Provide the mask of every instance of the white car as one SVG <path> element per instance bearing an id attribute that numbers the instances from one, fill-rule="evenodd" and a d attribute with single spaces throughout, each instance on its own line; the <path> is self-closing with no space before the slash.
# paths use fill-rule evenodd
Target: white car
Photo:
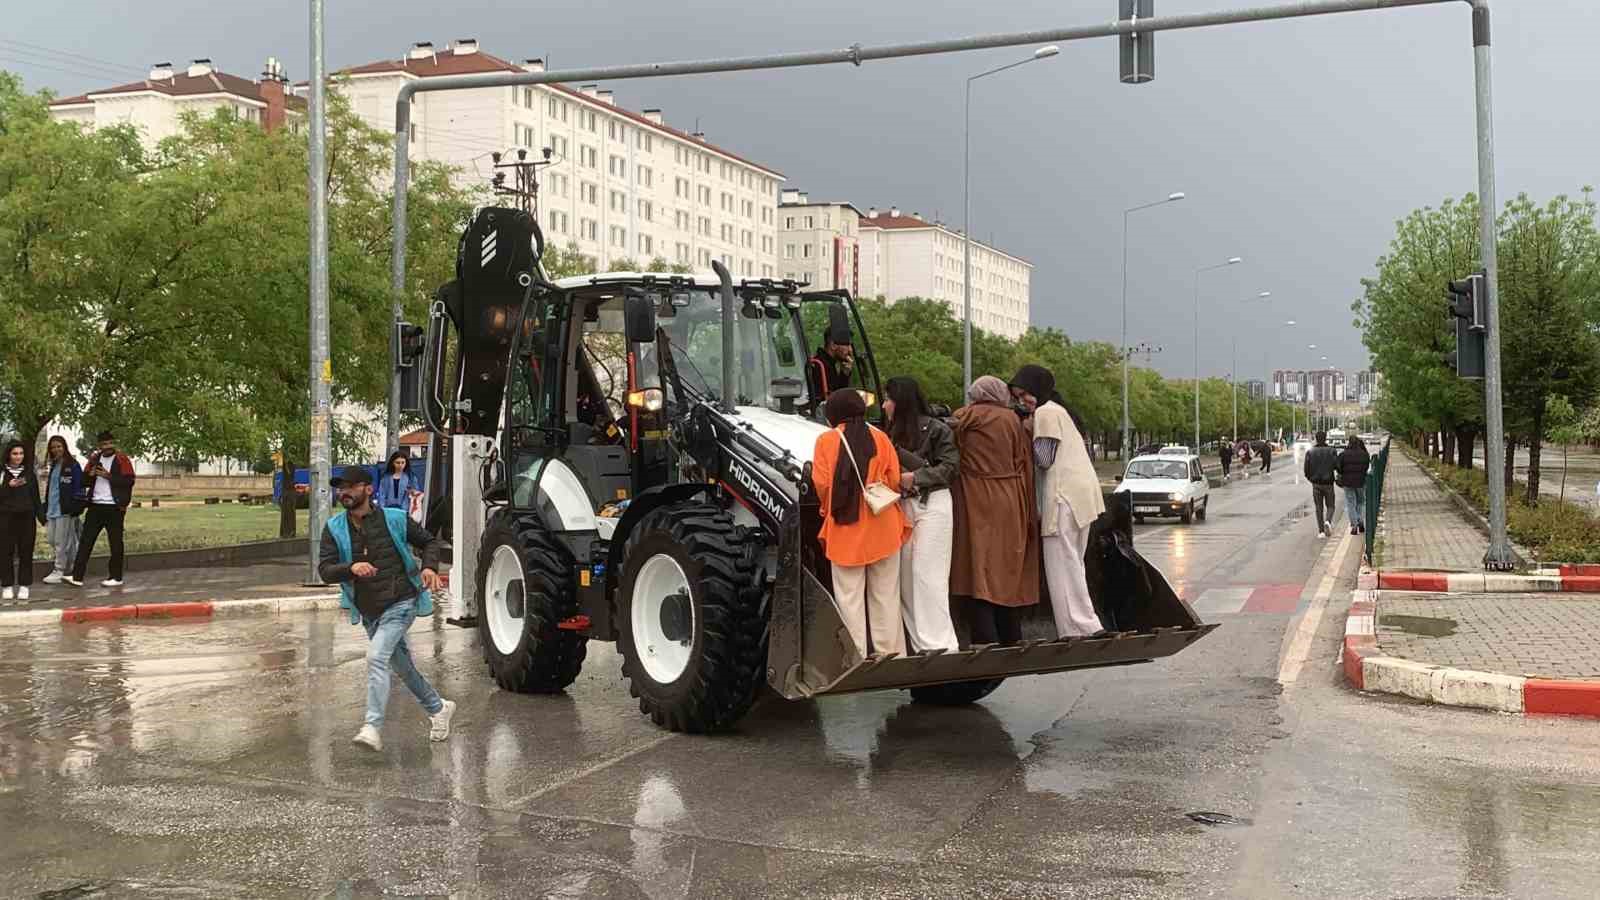
<path id="1" fill-rule="evenodd" d="M 1209 482 L 1204 473 L 1200 458 L 1192 453 L 1161 454 L 1137 457 L 1129 462 L 1114 493 L 1130 493 L 1135 523 L 1141 523 L 1148 517 L 1177 517 L 1185 524 L 1206 519 L 1209 503 Z"/>

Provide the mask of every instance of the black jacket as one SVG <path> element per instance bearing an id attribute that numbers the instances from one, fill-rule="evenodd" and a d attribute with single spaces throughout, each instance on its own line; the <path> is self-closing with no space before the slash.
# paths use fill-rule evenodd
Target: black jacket
<path id="1" fill-rule="evenodd" d="M 1304 461 L 1304 475 L 1315 485 L 1331 485 L 1335 483 L 1339 465 L 1338 452 L 1325 444 L 1320 444 L 1308 451 Z"/>
<path id="2" fill-rule="evenodd" d="M 930 491 L 950 487 L 959 472 L 959 454 L 952 431 L 942 420 L 932 417 L 922 417 L 918 445 L 912 448 L 896 447 L 901 469 L 914 472 L 913 487 L 925 498 Z"/>
<path id="3" fill-rule="evenodd" d="M 109 483 L 114 505 L 119 509 L 126 510 L 131 503 L 132 490 L 136 480 L 134 468 L 130 458 L 120 451 L 116 451 L 109 467 L 103 470 L 106 474 L 102 476 L 91 475 L 89 470 L 99 463 L 102 455 L 98 450 L 93 450 L 85 461 L 84 466 L 83 486 L 85 505 L 93 505 L 95 481 L 99 477 L 106 477 Z"/>
<path id="4" fill-rule="evenodd" d="M 809 402 L 818 406 L 823 402 L 832 391 L 850 384 L 850 372 L 844 371 L 838 362 L 823 348 L 819 348 L 815 354 L 807 361 L 806 372 L 808 386 Z"/>
<path id="5" fill-rule="evenodd" d="M 1365 479 L 1370 463 L 1370 455 L 1365 446 L 1359 439 L 1351 442 L 1338 456 L 1338 485 L 1348 488 L 1360 488 L 1364 486 Z"/>
<path id="6" fill-rule="evenodd" d="M 417 593 L 405 571 L 405 562 L 389 531 L 382 509 L 374 505 L 359 525 L 352 516 L 348 520 L 352 554 L 351 563 L 342 563 L 331 529 L 324 528 L 320 543 L 319 574 L 325 583 L 353 582 L 356 606 L 364 617 L 376 619 L 391 605 L 415 597 Z M 406 543 L 420 552 L 419 569 L 438 569 L 445 544 L 408 517 L 406 528 Z M 366 578 L 357 578 L 350 572 L 354 562 L 366 562 L 375 566 L 378 573 Z"/>
<path id="7" fill-rule="evenodd" d="M 24 465 L 18 477 L 22 483 L 14 487 L 11 483 L 13 479 L 8 470 L 0 465 L 0 513 L 8 514 L 27 513 L 32 515 L 41 525 L 46 523 L 44 506 L 41 500 L 40 490 L 37 475 L 31 466 Z"/>

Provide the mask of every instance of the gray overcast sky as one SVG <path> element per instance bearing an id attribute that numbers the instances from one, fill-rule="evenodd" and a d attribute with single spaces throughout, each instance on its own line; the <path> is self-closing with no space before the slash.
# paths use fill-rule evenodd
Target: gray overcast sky
<path id="1" fill-rule="evenodd" d="M 1122 209 L 1183 190 L 1189 199 L 1134 215 L 1129 279 L 1130 341 L 1162 345 L 1155 367 L 1177 376 L 1191 373 L 1194 268 L 1238 254 L 1246 263 L 1203 276 L 1200 366 L 1203 375 L 1226 375 L 1236 333 L 1241 378 L 1258 377 L 1268 367 L 1363 367 L 1366 358 L 1348 308 L 1401 215 L 1476 189 L 1469 11 L 1464 3 L 1161 34 L 1156 82 L 1136 87 L 1118 84 L 1113 40 L 1064 44 L 1062 54 L 976 83 L 973 115 L 973 222 L 975 234 L 1034 262 L 1033 321 L 1084 339 L 1118 340 Z M 478 0 L 439 3 L 387 0 L 327 0 L 327 48 L 331 68 L 397 56 L 413 41 L 479 37 L 485 50 L 509 59 L 543 55 L 562 68 L 840 47 L 1102 22 L 1115 17 L 1116 0 L 1010 0 L 980 4 L 839 0 L 794 4 L 597 0 L 516 5 Z M 778 169 L 814 197 L 916 211 L 959 228 L 961 217 L 961 98 L 965 77 L 1028 54 L 1022 49 L 842 67 L 613 83 L 619 104 L 663 107 L 669 123 L 688 130 L 698 116 L 710 140 Z M 16 40 L 124 65 L 131 81 L 153 62 L 209 57 L 223 70 L 253 78 L 269 54 L 283 58 L 296 80 L 307 74 L 307 2 L 167 0 L 138 4 L 95 0 L 74 4 L 8 4 L 0 65 L 21 73 L 29 85 L 73 93 L 119 81 L 95 75 L 85 63 L 38 56 Z M 1542 200 L 1593 182 L 1600 164 L 1600 121 L 1591 104 L 1600 93 L 1600 5 L 1588 0 L 1499 0 L 1493 32 L 1499 190 L 1502 201 L 1523 190 Z M 1158 15 L 1229 8 L 1244 0 L 1157 0 Z M 1268 307 L 1242 307 L 1241 298 L 1272 290 Z"/>

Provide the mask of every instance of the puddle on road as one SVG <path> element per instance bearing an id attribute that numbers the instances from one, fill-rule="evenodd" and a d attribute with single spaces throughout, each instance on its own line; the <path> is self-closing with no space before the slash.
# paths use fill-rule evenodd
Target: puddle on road
<path id="1" fill-rule="evenodd" d="M 1252 825 L 1253 821 L 1248 818 L 1234 816 L 1226 813 L 1207 811 L 1186 812 L 1185 817 L 1199 824 L 1214 826 L 1232 826 L 1243 827 Z"/>
<path id="2" fill-rule="evenodd" d="M 1430 637 L 1447 637 L 1455 634 L 1458 624 L 1457 620 L 1440 617 L 1429 617 L 1398 614 L 1381 614 L 1378 618 L 1378 626 L 1393 628 L 1408 634 Z"/>

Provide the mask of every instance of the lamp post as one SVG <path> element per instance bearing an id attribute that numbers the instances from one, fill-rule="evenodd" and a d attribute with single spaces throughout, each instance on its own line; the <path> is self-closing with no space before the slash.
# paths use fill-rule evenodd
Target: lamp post
<path id="1" fill-rule="evenodd" d="M 971 76 L 966 81 L 964 124 L 964 284 L 963 307 L 963 389 L 972 383 L 971 346 L 972 325 L 971 244 L 970 201 L 970 103 L 972 83 L 977 80 L 1031 62 L 1055 56 L 1060 52 L 1057 45 L 1047 45 L 1034 51 L 1030 57 Z"/>
<path id="2" fill-rule="evenodd" d="M 1233 346 L 1232 361 L 1230 365 L 1230 380 L 1232 387 L 1233 425 L 1229 438 L 1235 442 L 1238 438 L 1238 412 L 1236 375 L 1237 357 L 1237 329 L 1235 329 L 1233 337 Z M 1262 291 L 1257 294 L 1255 299 L 1265 300 L 1271 297 L 1271 291 Z"/>
<path id="3" fill-rule="evenodd" d="M 1194 336 L 1193 340 L 1194 360 L 1194 434 L 1195 438 L 1194 452 L 1198 454 L 1200 446 L 1200 387 L 1198 350 L 1199 314 L 1199 281 L 1202 273 L 1241 263 L 1242 257 L 1231 257 L 1224 262 L 1209 266 L 1200 267 L 1195 270 L 1194 287 Z"/>
<path id="4" fill-rule="evenodd" d="M 1263 358 L 1263 367 L 1265 371 L 1267 380 L 1267 388 L 1264 392 L 1263 404 L 1264 408 L 1264 419 L 1263 440 L 1270 440 L 1270 402 L 1273 382 L 1271 370 L 1267 364 L 1268 356 L 1264 347 Z M 1292 327 L 1296 325 L 1296 320 L 1288 320 L 1284 323 L 1284 327 Z M 1293 408 L 1291 404 L 1291 411 L 1293 414 Z"/>
<path id="5" fill-rule="evenodd" d="M 1124 211 L 1124 224 L 1122 236 L 1122 286 L 1121 309 L 1122 391 L 1122 431 L 1121 450 L 1122 458 L 1126 461 L 1131 435 L 1129 408 L 1129 359 L 1130 351 L 1127 345 L 1127 285 L 1128 231 L 1129 217 L 1134 212 L 1185 199 L 1186 194 L 1180 191 L 1169 194 L 1167 198 L 1133 207 Z"/>

